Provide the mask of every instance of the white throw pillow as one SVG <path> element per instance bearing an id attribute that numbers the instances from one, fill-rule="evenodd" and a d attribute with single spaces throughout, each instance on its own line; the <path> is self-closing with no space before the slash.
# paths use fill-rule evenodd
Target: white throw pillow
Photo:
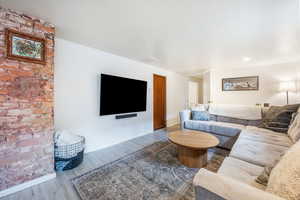
<path id="1" fill-rule="evenodd" d="M 298 113 L 295 118 L 290 127 L 289 126 L 288 135 L 295 144 L 300 138 L 300 114 Z"/>
<path id="2" fill-rule="evenodd" d="M 272 171 L 270 177 L 267 187 L 266 192 L 270 192 L 283 198 L 287 200 L 299 200 L 300 198 L 300 141 L 299 141 L 291 147 L 280 160 L 279 162 Z"/>

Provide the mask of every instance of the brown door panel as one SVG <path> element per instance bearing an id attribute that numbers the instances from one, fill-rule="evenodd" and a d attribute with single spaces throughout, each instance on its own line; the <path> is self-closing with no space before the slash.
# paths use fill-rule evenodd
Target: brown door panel
<path id="1" fill-rule="evenodd" d="M 154 75 L 153 78 L 153 116 L 154 126 L 154 130 L 160 129 L 166 127 L 166 77 L 161 76 L 157 75 Z"/>

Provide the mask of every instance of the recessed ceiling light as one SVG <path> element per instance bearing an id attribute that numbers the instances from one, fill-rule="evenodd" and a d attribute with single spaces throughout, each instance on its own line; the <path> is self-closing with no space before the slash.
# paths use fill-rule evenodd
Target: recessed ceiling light
<path id="1" fill-rule="evenodd" d="M 250 57 L 243 57 L 243 61 L 246 62 L 248 62 L 252 60 Z"/>

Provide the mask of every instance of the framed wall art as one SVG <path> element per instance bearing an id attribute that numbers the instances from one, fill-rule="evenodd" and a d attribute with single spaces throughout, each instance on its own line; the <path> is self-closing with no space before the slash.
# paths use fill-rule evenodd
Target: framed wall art
<path id="1" fill-rule="evenodd" d="M 10 29 L 6 29 L 6 49 L 7 53 L 6 54 L 7 58 L 27 62 L 42 64 L 46 63 L 45 57 L 46 51 L 45 44 L 45 40 L 31 35 L 15 31 Z"/>
<path id="2" fill-rule="evenodd" d="M 259 90 L 259 77 L 257 76 L 251 76 L 249 77 L 244 77 L 230 78 L 226 78 L 222 79 L 222 90 L 225 91 L 244 91 Z"/>

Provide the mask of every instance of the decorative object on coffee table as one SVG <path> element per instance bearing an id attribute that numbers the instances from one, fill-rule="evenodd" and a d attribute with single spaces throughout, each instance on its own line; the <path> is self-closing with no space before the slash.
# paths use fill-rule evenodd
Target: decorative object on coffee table
<path id="1" fill-rule="evenodd" d="M 207 151 L 209 148 L 216 147 L 219 143 L 219 142 L 218 138 L 217 138 L 211 134 L 199 131 L 181 130 L 173 132 L 172 132 L 168 134 L 168 138 L 170 141 L 178 146 L 178 158 L 181 163 L 186 166 L 193 168 L 200 168 L 204 167 L 207 163 Z"/>
<path id="2" fill-rule="evenodd" d="M 6 29 L 6 54 L 7 58 L 21 61 L 34 63 L 41 64 L 45 64 L 46 62 L 45 56 L 46 54 L 45 41 L 43 38 L 35 37 L 35 36 L 19 32 L 14 30 L 8 29 Z"/>
<path id="3" fill-rule="evenodd" d="M 54 155 L 55 163 L 55 169 L 56 171 L 60 171 L 69 170 L 74 168 L 81 164 L 83 160 L 84 151 L 85 147 L 85 138 L 82 136 L 77 135 L 70 133 L 67 131 L 60 131 L 55 134 L 54 148 L 54 152 L 55 156 Z"/>
<path id="4" fill-rule="evenodd" d="M 230 78 L 226 78 L 222 79 L 222 90 L 225 91 L 244 91 L 255 90 L 259 90 L 259 77 L 257 76 L 252 76 L 248 77 L 244 77 Z"/>

